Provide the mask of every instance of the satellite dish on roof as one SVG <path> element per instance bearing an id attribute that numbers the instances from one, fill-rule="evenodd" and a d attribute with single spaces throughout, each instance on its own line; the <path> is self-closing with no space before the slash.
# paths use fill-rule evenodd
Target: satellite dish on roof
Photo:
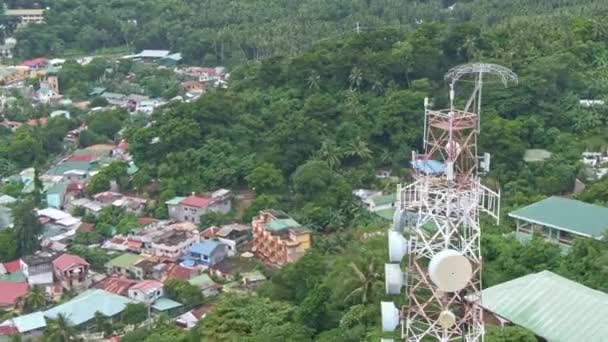
<path id="1" fill-rule="evenodd" d="M 397 263 L 385 263 L 385 284 L 386 294 L 399 294 L 402 288 L 405 284 L 405 277 L 404 273 L 401 269 L 400 265 Z"/>
<path id="2" fill-rule="evenodd" d="M 388 232 L 389 248 L 389 260 L 392 262 L 400 262 L 406 253 L 408 253 L 409 247 L 409 241 L 400 233 L 392 230 Z"/>
<path id="3" fill-rule="evenodd" d="M 440 252 L 433 256 L 429 264 L 429 276 L 438 289 L 445 292 L 455 292 L 461 290 L 468 284 L 472 277 L 472 266 L 469 260 L 458 251 L 448 249 Z"/>
<path id="4" fill-rule="evenodd" d="M 399 311 L 393 302 L 381 302 L 382 326 L 383 332 L 393 332 L 400 323 L 400 316 Z"/>

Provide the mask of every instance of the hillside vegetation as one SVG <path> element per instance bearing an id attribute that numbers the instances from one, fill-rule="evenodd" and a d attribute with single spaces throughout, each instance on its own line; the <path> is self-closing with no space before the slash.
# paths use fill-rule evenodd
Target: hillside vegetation
<path id="1" fill-rule="evenodd" d="M 394 28 L 402 31 L 413 29 L 423 22 L 441 22 L 453 25 L 465 22 L 495 25 L 513 17 L 551 14 L 556 16 L 606 13 L 608 6 L 605 1 L 595 0 L 574 1 L 550 0 L 534 1 L 470 0 L 466 1 L 442 0 L 264 0 L 242 1 L 209 0 L 201 1 L 165 0 L 111 0 L 107 1 L 85 0 L 76 1 L 66 0 L 12 0 L 6 2 L 9 7 L 49 7 L 46 24 L 30 26 L 17 34 L 19 56 L 25 58 L 64 53 L 66 49 L 88 51 L 117 46 L 126 46 L 130 49 L 169 49 L 181 52 L 189 62 L 211 64 L 236 64 L 243 61 L 278 55 L 296 55 L 322 40 L 339 38 L 356 31 L 357 27 L 363 32 Z"/>

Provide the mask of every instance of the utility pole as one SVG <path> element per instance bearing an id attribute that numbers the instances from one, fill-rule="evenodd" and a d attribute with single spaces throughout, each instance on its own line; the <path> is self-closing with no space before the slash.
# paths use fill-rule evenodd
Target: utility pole
<path id="1" fill-rule="evenodd" d="M 359 34 L 360 34 L 361 29 L 360 28 L 360 23 L 361 22 L 357 21 L 356 26 L 356 33 Z"/>

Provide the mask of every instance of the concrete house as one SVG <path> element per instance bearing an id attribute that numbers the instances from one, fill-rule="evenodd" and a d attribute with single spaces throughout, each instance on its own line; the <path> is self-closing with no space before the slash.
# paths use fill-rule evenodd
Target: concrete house
<path id="1" fill-rule="evenodd" d="M 132 286 L 128 290 L 128 297 L 134 300 L 148 304 L 149 303 L 154 303 L 158 299 L 163 296 L 164 292 L 163 289 L 163 285 L 160 281 L 154 280 L 144 280 Z"/>
<path id="2" fill-rule="evenodd" d="M 237 247 L 250 239 L 251 235 L 251 227 L 252 226 L 234 223 L 218 227 L 213 226 L 208 228 L 201 233 L 201 238 L 205 240 L 217 239 L 219 241 L 227 245 L 229 257 L 237 255 Z"/>
<path id="3" fill-rule="evenodd" d="M 20 261 L 20 266 L 21 270 L 26 277 L 28 282 L 32 286 L 47 286 L 53 284 L 53 269 L 52 256 L 48 255 L 44 255 L 30 255 L 22 257 Z"/>
<path id="4" fill-rule="evenodd" d="M 168 209 L 170 218 L 177 221 L 188 221 L 198 224 L 201 216 L 211 212 L 228 213 L 231 209 L 231 198 L 229 190 L 221 189 L 208 196 L 199 196 L 193 195 L 186 197 L 176 197 L 166 202 Z"/>
<path id="5" fill-rule="evenodd" d="M 61 283 L 63 287 L 68 290 L 87 288 L 89 284 L 88 279 L 89 263 L 77 255 L 64 254 L 52 261 L 53 268 L 53 272 L 57 281 Z"/>
<path id="6" fill-rule="evenodd" d="M 167 258 L 177 260 L 181 255 L 185 253 L 196 243 L 200 240 L 199 235 L 184 231 L 170 231 L 165 234 L 153 240 L 147 247 L 147 253 L 154 256 Z"/>
<path id="7" fill-rule="evenodd" d="M 224 260 L 228 255 L 228 250 L 226 245 L 216 240 L 208 240 L 194 244 L 190 249 L 185 259 L 184 264 L 191 266 L 198 264 L 206 266 L 212 266 Z"/>

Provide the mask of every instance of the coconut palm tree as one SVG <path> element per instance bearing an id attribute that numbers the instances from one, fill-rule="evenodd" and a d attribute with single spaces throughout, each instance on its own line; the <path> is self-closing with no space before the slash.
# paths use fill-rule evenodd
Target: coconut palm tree
<path id="1" fill-rule="evenodd" d="M 361 70 L 356 65 L 351 71 L 350 75 L 349 76 L 350 88 L 353 89 L 359 89 L 361 86 L 363 79 L 363 74 Z"/>
<path id="2" fill-rule="evenodd" d="M 314 72 L 308 77 L 307 81 L 309 89 L 316 91 L 320 89 L 320 75 L 315 72 Z"/>
<path id="3" fill-rule="evenodd" d="M 319 150 L 316 156 L 320 160 L 326 162 L 328 166 L 332 169 L 334 169 L 340 165 L 342 161 L 343 154 L 342 150 L 332 141 L 326 140 L 323 141 Z"/>
<path id="4" fill-rule="evenodd" d="M 30 292 L 25 299 L 24 303 L 24 307 L 26 311 L 31 312 L 36 311 L 41 308 L 45 306 L 47 302 L 47 298 L 43 288 L 39 286 L 34 286 Z"/>
<path id="5" fill-rule="evenodd" d="M 44 341 L 55 342 L 71 342 L 82 341 L 82 339 L 77 336 L 77 331 L 71 324 L 69 320 L 66 316 L 62 314 L 58 314 L 56 318 L 48 320 L 45 335 Z"/>
<path id="6" fill-rule="evenodd" d="M 368 267 L 361 268 L 352 261 L 349 265 L 353 272 L 354 278 L 348 279 L 344 281 L 348 284 L 356 283 L 356 288 L 349 293 L 345 298 L 345 302 L 348 302 L 353 299 L 357 299 L 357 302 L 363 304 L 367 304 L 375 288 L 382 287 L 382 274 L 377 271 L 375 262 L 372 259 L 367 266 Z"/>
<path id="7" fill-rule="evenodd" d="M 346 149 L 345 154 L 351 157 L 356 157 L 362 160 L 372 159 L 372 152 L 369 148 L 367 143 L 360 139 L 359 140 L 349 143 Z"/>

